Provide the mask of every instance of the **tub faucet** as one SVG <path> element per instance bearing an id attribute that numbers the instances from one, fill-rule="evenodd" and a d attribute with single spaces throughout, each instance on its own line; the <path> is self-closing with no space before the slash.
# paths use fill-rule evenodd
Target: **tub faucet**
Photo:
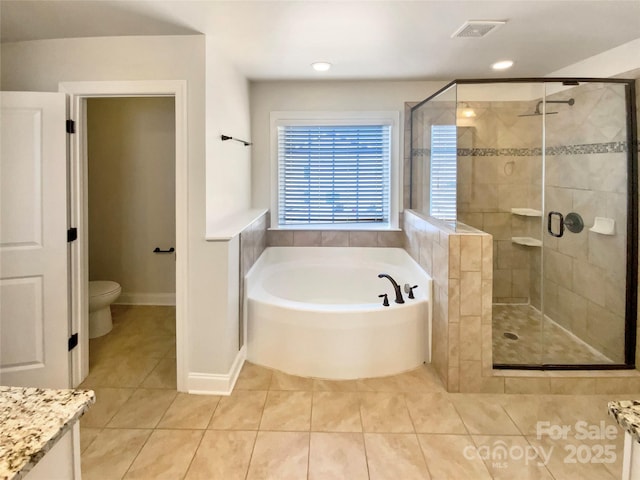
<path id="1" fill-rule="evenodd" d="M 378 275 L 378 278 L 387 278 L 392 284 L 395 290 L 396 297 L 395 302 L 396 303 L 401 304 L 405 303 L 402 295 L 401 288 L 398 284 L 391 276 L 387 274 L 382 273 Z"/>

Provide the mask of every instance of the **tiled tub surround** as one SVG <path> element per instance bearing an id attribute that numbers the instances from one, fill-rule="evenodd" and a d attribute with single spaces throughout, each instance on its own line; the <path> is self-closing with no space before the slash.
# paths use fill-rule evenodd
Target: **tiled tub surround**
<path id="1" fill-rule="evenodd" d="M 404 234 L 401 230 L 393 231 L 341 230 L 267 230 L 267 246 L 291 246 L 328 247 L 386 247 L 399 248 L 403 247 L 404 239 Z M 402 214 L 400 214 L 401 221 L 402 223 Z"/>
<path id="2" fill-rule="evenodd" d="M 269 223 L 269 212 L 267 211 L 248 225 L 241 231 L 240 236 L 241 240 L 240 244 L 241 278 L 245 276 L 267 246 L 267 226 Z"/>
<path id="3" fill-rule="evenodd" d="M 410 210 L 404 210 L 404 229 L 406 236 L 406 249 L 433 279 L 432 365 L 449 392 L 503 393 L 604 394 L 631 392 L 640 392 L 640 372 L 633 370 L 591 371 L 537 371 L 493 370 L 492 355 L 491 289 L 492 241 L 490 235 L 471 229 L 467 232 L 453 231 L 446 225 L 434 219 L 426 218 Z"/>
<path id="4" fill-rule="evenodd" d="M 246 275 L 265 249 L 267 242 L 267 228 L 270 216 L 269 211 L 266 211 L 242 230 L 239 235 L 240 246 L 239 263 L 240 261 L 239 269 L 240 273 L 239 278 L 239 333 L 239 347 L 242 348 L 246 337 L 244 329 L 245 327 L 244 312 L 245 304 L 244 300 L 245 282 Z"/>
<path id="5" fill-rule="evenodd" d="M 0 478 L 10 480 L 22 479 L 36 464 L 76 422 L 95 401 L 95 393 L 90 390 L 64 390 L 0 386 Z"/>
<path id="6" fill-rule="evenodd" d="M 492 260 L 492 236 L 471 228 L 466 232 L 454 232 L 445 224 L 432 219 L 428 220 L 410 210 L 404 214 L 404 229 L 406 236 L 406 249 L 409 253 L 433 279 L 432 363 L 450 392 L 504 392 L 504 378 L 492 378 L 492 339 L 491 316 Z"/>

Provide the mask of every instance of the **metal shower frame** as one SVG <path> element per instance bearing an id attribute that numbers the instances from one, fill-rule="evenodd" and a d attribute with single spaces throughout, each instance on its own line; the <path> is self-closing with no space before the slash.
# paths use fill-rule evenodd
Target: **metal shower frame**
<path id="1" fill-rule="evenodd" d="M 550 77 L 534 78 L 482 79 L 460 79 L 454 80 L 411 108 L 410 131 L 413 132 L 413 112 L 455 85 L 462 85 L 511 83 L 561 83 L 568 86 L 576 86 L 582 83 L 616 83 L 625 85 L 625 100 L 627 116 L 626 120 L 628 149 L 627 156 L 627 234 L 626 257 L 627 268 L 626 273 L 625 338 L 625 364 L 494 364 L 494 368 L 503 369 L 552 370 L 604 370 L 635 369 L 636 361 L 637 320 L 638 302 L 638 186 L 638 140 L 635 79 L 583 77 Z M 409 208 L 413 208 L 413 135 L 410 134 L 410 175 Z"/>

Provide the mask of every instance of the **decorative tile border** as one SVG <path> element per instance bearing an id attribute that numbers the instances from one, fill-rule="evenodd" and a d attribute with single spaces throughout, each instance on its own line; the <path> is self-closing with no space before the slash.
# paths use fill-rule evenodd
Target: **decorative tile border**
<path id="1" fill-rule="evenodd" d="M 544 152 L 548 155 L 570 155 L 591 154 L 614 153 L 626 153 L 628 150 L 628 142 L 608 142 L 604 143 L 582 144 L 551 147 L 547 147 Z M 533 148 L 463 148 L 457 149 L 457 155 L 462 157 L 469 156 L 479 157 L 486 156 L 542 156 L 543 148 L 535 147 Z M 411 150 L 414 157 L 430 156 L 430 148 L 419 148 Z"/>

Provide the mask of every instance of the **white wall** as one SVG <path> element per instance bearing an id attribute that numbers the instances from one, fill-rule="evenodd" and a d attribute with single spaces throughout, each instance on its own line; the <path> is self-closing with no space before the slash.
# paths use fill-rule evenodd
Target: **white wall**
<path id="1" fill-rule="evenodd" d="M 245 211 L 250 207 L 251 157 L 251 148 L 234 141 L 221 141 L 221 134 L 251 141 L 249 101 L 249 83 L 220 52 L 211 39 L 207 37 L 206 44 L 206 180 L 207 197 L 205 230 L 210 234 L 215 234 L 211 227 L 219 220 Z M 194 275 L 209 279 L 204 285 L 189 285 L 202 291 L 197 295 L 206 295 L 212 299 L 211 311 L 214 315 L 213 320 L 199 326 L 198 331 L 206 335 L 200 340 L 198 364 L 209 361 L 206 356 L 211 347 L 211 339 L 216 340 L 215 364 L 220 372 L 228 372 L 238 351 L 239 309 L 239 250 L 238 237 L 228 242 L 208 242 L 206 249 L 210 256 L 207 262 L 190 263 L 190 268 Z"/>
<path id="2" fill-rule="evenodd" d="M 244 140 L 251 141 L 249 96 L 249 83 L 221 54 L 210 38 L 206 40 L 206 95 L 207 117 L 206 143 L 207 159 L 207 189 L 216 194 L 207 196 L 207 221 L 209 226 L 231 213 L 246 210 L 250 207 L 251 146 L 247 147 L 236 141 L 221 141 L 221 134 Z"/>
<path id="3" fill-rule="evenodd" d="M 400 125 L 404 125 L 404 102 L 421 101 L 449 82 L 417 81 L 326 81 L 322 82 L 296 81 L 267 82 L 252 82 L 250 86 L 251 112 L 251 126 L 254 144 L 252 148 L 252 207 L 257 208 L 270 208 L 270 188 L 270 111 L 399 111 L 401 116 Z M 403 158 L 402 144 L 399 159 Z"/>
<path id="4" fill-rule="evenodd" d="M 589 77 L 604 78 L 613 77 L 640 68 L 640 38 L 637 39 L 581 61 L 567 66 L 548 75 L 550 77 Z"/>
<path id="5" fill-rule="evenodd" d="M 188 267 L 187 371 L 208 374 L 227 373 L 233 359 L 228 346 L 233 344 L 227 323 L 232 315 L 227 286 L 229 270 L 227 248 L 205 240 L 208 197 L 211 207 L 237 205 L 239 209 L 248 204 L 248 186 L 232 191 L 231 187 L 223 192 L 217 188 L 206 188 L 206 172 L 218 171 L 220 185 L 235 167 L 233 153 L 227 156 L 213 148 L 205 154 L 205 123 L 237 129 L 239 135 L 249 132 L 249 120 L 235 113 L 235 105 L 243 112 L 248 104 L 246 80 L 237 75 L 226 60 L 213 54 L 205 44 L 205 36 L 192 36 L 154 36 L 63 39 L 10 43 L 1 45 L 1 75 L 0 85 L 3 90 L 58 91 L 58 83 L 66 81 L 143 80 L 186 80 L 188 92 Z M 226 108 L 217 108 L 214 101 L 206 102 L 210 95 L 215 99 L 226 95 Z M 226 198 L 225 202 L 217 202 L 218 194 Z M 233 176 L 228 185 L 237 181 Z"/>
<path id="6" fill-rule="evenodd" d="M 87 113 L 89 225 L 89 280 L 110 280 L 118 282 L 123 288 L 118 303 L 143 303 L 175 304 L 175 254 L 153 254 L 154 248 L 168 249 L 176 246 L 175 189 L 175 116 L 174 99 L 170 97 L 137 97 L 133 98 L 95 98 L 87 100 Z"/>

